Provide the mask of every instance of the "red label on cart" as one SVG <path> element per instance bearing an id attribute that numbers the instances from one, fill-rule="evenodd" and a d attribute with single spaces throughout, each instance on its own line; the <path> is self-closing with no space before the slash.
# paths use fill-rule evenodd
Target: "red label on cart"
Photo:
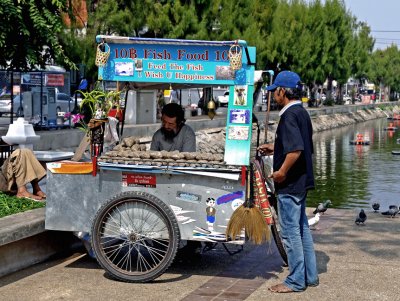
<path id="1" fill-rule="evenodd" d="M 125 187 L 133 187 L 140 186 L 144 187 L 155 188 L 156 186 L 156 176 L 154 175 L 137 174 L 129 173 L 122 173 L 122 186 Z"/>

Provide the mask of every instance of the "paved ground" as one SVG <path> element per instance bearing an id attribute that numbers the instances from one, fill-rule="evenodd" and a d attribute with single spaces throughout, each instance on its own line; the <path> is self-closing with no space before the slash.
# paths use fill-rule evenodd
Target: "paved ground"
<path id="1" fill-rule="evenodd" d="M 282 267 L 282 262 L 273 244 L 260 246 L 246 245 L 243 251 L 233 256 L 228 255 L 221 245 L 210 251 L 203 254 L 201 259 L 197 261 L 178 255 L 172 266 L 162 276 L 151 283 L 141 284 L 129 284 L 111 280 L 97 264 L 80 250 L 66 257 L 52 260 L 2 278 L 0 278 L 0 300 L 94 300 L 98 301 L 107 300 L 222 300 L 339 300 L 399 300 L 397 285 L 400 275 L 400 245 L 398 237 L 400 218 L 389 219 L 378 213 L 367 212 L 368 218 L 365 226 L 356 226 L 354 222 L 357 211 L 349 210 L 337 210 L 329 209 L 326 215 L 322 216 L 317 230 L 313 232 L 315 241 L 321 285 L 315 288 L 309 288 L 305 292 L 279 295 L 270 293 L 268 287 L 282 281 L 287 274 L 287 269 Z M 51 132 L 41 132 L 44 137 L 53 136 Z"/>
<path id="2" fill-rule="evenodd" d="M 97 263 L 84 254 L 78 251 L 66 258 L 54 259 L 0 279 L 0 292 L 1 300 L 124 300 L 215 300 L 246 300 L 250 301 L 269 300 L 398 300 L 398 281 L 400 277 L 400 245 L 398 237 L 400 218 L 391 219 L 367 209 L 368 218 L 364 226 L 358 226 L 354 224 L 356 210 L 338 210 L 330 209 L 322 216 L 317 230 L 313 231 L 315 241 L 320 279 L 320 287 L 310 288 L 301 293 L 281 294 L 274 294 L 268 291 L 268 287 L 283 280 L 287 273 L 287 269 L 281 266 L 281 260 L 274 246 L 265 245 L 261 246 L 245 245 L 244 251 L 230 257 L 220 244 L 213 250 L 204 253 L 198 261 L 179 255 L 167 272 L 153 282 L 144 284 L 130 284 L 110 280 Z"/>

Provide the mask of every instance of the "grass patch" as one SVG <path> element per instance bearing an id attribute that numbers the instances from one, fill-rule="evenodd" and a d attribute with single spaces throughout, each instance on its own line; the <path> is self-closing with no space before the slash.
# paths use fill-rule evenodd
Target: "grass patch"
<path id="1" fill-rule="evenodd" d="M 0 193 L 0 218 L 6 216 L 34 209 L 39 208 L 45 207 L 45 202 L 39 202 L 33 201 L 29 199 L 23 198 L 18 198 L 14 196 L 10 196 L 1 192 Z"/>

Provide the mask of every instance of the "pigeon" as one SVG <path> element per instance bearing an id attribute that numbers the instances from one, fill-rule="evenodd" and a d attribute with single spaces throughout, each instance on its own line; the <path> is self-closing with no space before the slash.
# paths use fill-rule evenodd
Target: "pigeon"
<path id="1" fill-rule="evenodd" d="M 374 211 L 375 212 L 379 211 L 380 205 L 380 204 L 376 202 L 372 204 L 372 207 Z"/>
<path id="2" fill-rule="evenodd" d="M 364 224 L 365 220 L 366 222 L 367 216 L 363 209 L 362 208 L 358 215 L 355 221 L 355 222 L 357 225 Z"/>
<path id="3" fill-rule="evenodd" d="M 324 214 L 328 208 L 328 206 L 332 204 L 333 203 L 329 200 L 324 201 L 323 203 L 319 203 L 319 204 L 313 212 L 313 214 L 320 213 Z"/>
<path id="4" fill-rule="evenodd" d="M 398 206 L 394 205 L 390 205 L 389 208 L 390 209 L 386 211 L 381 213 L 383 215 L 390 216 L 392 218 L 396 217 L 395 216 L 399 211 L 399 210 Z"/>
<path id="5" fill-rule="evenodd" d="M 308 218 L 308 222 L 310 229 L 315 230 L 316 230 L 316 227 L 314 227 L 318 224 L 320 217 L 320 213 L 317 212 L 314 217 L 313 217 L 309 219 Z"/>

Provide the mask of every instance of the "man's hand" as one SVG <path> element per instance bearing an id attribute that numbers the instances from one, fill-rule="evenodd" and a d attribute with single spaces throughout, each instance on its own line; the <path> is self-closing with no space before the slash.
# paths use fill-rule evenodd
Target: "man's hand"
<path id="1" fill-rule="evenodd" d="M 280 170 L 273 172 L 272 174 L 267 177 L 274 179 L 272 180 L 277 183 L 282 183 L 286 178 L 286 174 Z"/>
<path id="2" fill-rule="evenodd" d="M 286 178 L 287 174 L 290 169 L 301 155 L 301 151 L 288 152 L 283 163 L 281 167 L 278 171 L 273 172 L 273 173 L 268 177 L 273 179 L 275 183 L 282 183 Z"/>
<path id="3" fill-rule="evenodd" d="M 264 144 L 260 146 L 257 148 L 257 152 L 258 151 L 263 155 L 272 155 L 274 151 L 274 144 Z"/>

